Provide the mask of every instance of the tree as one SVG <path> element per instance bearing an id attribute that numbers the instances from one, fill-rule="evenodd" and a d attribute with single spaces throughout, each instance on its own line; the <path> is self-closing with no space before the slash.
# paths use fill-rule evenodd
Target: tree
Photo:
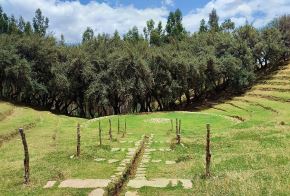
<path id="1" fill-rule="evenodd" d="M 49 26 L 49 20 L 48 18 L 43 16 L 42 13 L 42 11 L 38 8 L 35 12 L 35 16 L 33 18 L 33 22 L 34 32 L 39 35 L 41 36 L 45 36 L 46 34 L 46 32 Z"/>
<path id="2" fill-rule="evenodd" d="M 169 40 L 172 39 L 180 40 L 185 37 L 186 33 L 186 32 L 182 24 L 182 12 L 178 9 L 174 12 L 170 12 L 170 13 L 167 20 L 166 28 L 167 36 Z"/>
<path id="3" fill-rule="evenodd" d="M 221 29 L 227 32 L 231 32 L 230 31 L 235 29 L 235 23 L 230 20 L 232 19 L 227 19 L 222 23 L 221 28 Z"/>
<path id="4" fill-rule="evenodd" d="M 209 31 L 208 30 L 208 28 L 204 19 L 203 18 L 200 22 L 199 32 L 201 33 Z"/>
<path id="5" fill-rule="evenodd" d="M 216 9 L 213 9 L 209 15 L 209 22 L 208 20 L 209 30 L 212 32 L 216 32 L 220 31 L 219 22 L 219 18 L 217 14 Z"/>
<path id="6" fill-rule="evenodd" d="M 94 32 L 92 28 L 88 27 L 87 28 L 84 32 L 82 38 L 82 42 L 84 43 L 88 41 L 93 39 L 94 37 Z"/>

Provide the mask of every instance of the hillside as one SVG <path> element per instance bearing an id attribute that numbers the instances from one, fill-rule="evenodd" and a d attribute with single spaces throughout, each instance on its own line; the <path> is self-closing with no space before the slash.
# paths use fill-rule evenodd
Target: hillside
<path id="1" fill-rule="evenodd" d="M 128 183 L 123 189 L 122 193 L 137 191 L 139 195 L 262 195 L 290 195 L 290 189 L 290 106 L 290 65 L 283 67 L 270 77 L 256 85 L 244 95 L 222 103 L 216 103 L 212 108 L 197 112 L 178 112 L 112 116 L 104 118 L 90 120 L 56 115 L 46 111 L 37 111 L 27 107 L 16 106 L 6 102 L 0 102 L 0 159 L 1 163 L 0 172 L 0 195 L 87 195 L 95 188 L 59 188 L 59 183 L 69 179 L 97 179 L 114 180 L 118 174 L 118 170 L 123 160 L 127 159 L 132 147 L 140 145 L 138 142 L 144 133 L 150 138 L 140 156 L 137 168 L 143 167 L 132 174 Z M 31 182 L 29 186 L 23 186 L 23 148 L 17 128 L 23 127 L 26 133 L 30 154 L 31 176 Z M 211 125 L 212 131 L 212 164 L 211 168 L 212 176 L 208 179 L 203 179 L 204 169 L 204 149 L 207 122 Z M 81 123 L 81 155 L 78 159 L 74 156 L 76 147 L 76 129 L 77 123 Z M 181 119 L 181 145 L 175 145 L 175 118 Z M 109 118 L 112 122 L 113 141 L 108 140 Z M 44 189 L 43 187 L 50 179 L 57 182 L 52 188 Z M 103 144 L 99 146 L 99 120 L 101 120 Z M 140 185 L 149 183 L 147 187 L 137 188 L 136 183 Z M 117 133 L 118 117 L 120 121 L 120 134 Z M 166 187 L 151 187 L 164 182 Z M 171 119 L 174 123 L 174 130 L 171 130 Z M 172 181 L 168 185 L 166 179 L 177 179 Z M 138 182 L 138 175 L 145 176 Z M 126 132 L 123 136 L 126 118 Z"/>

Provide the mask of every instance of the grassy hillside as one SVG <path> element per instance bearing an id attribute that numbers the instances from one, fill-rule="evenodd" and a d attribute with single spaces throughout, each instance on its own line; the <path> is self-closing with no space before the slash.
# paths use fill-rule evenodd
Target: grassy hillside
<path id="1" fill-rule="evenodd" d="M 161 159 L 160 163 L 149 163 L 146 174 L 146 178 L 178 178 L 191 179 L 193 183 L 193 189 L 184 190 L 181 186 L 162 188 L 142 188 L 137 190 L 139 195 L 240 195 L 290 195 L 290 95 L 290 65 L 283 68 L 270 78 L 255 86 L 244 95 L 222 103 L 218 103 L 211 108 L 200 112 L 178 112 L 115 116 L 101 119 L 103 144 L 102 148 L 98 144 L 98 119 L 90 120 L 55 115 L 45 111 L 38 111 L 25 107 L 15 106 L 6 102 L 0 102 L 0 191 L 1 195 L 87 195 L 93 189 L 61 189 L 56 186 L 51 189 L 42 189 L 48 180 L 60 181 L 71 178 L 80 178 L 87 179 L 91 178 L 108 179 L 112 176 L 119 163 L 95 162 L 95 158 L 102 158 L 122 160 L 126 155 L 125 151 L 112 152 L 111 148 L 130 148 L 144 134 L 155 133 L 154 140 L 150 148 L 172 148 L 172 151 L 156 151 L 152 153 L 152 159 Z M 31 169 L 31 183 L 28 187 L 22 185 L 23 179 L 23 147 L 17 131 L 17 127 L 25 127 L 30 153 Z M 208 122 L 212 126 L 212 178 L 205 180 L 202 176 L 204 172 L 204 158 L 205 126 Z M 182 120 L 182 145 L 178 146 L 172 145 L 175 134 L 171 129 L 171 118 L 174 122 L 176 118 Z M 81 155 L 79 159 L 70 157 L 75 154 L 76 144 L 76 124 L 81 122 Z M 117 131 L 117 121 L 118 117 L 123 131 L 125 118 L 127 123 L 127 132 L 124 138 Z M 109 127 L 108 118 L 112 119 L 113 134 L 114 140 L 110 143 L 108 132 Z M 169 165 L 165 164 L 165 160 L 176 160 L 177 164 Z"/>

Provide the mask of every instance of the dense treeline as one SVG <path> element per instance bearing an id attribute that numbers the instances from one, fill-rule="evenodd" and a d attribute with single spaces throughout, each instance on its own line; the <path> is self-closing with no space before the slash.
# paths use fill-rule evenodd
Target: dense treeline
<path id="1" fill-rule="evenodd" d="M 290 16 L 286 15 L 275 19 L 264 28 L 258 30 L 249 23 L 235 29 L 235 24 L 229 19 L 220 24 L 216 10 L 210 12 L 208 22 L 201 20 L 199 32 L 191 34 L 182 26 L 182 13 L 178 10 L 171 12 L 165 27 L 160 21 L 157 25 L 154 20 L 149 21 L 141 34 L 135 26 L 122 37 L 116 31 L 114 35 L 100 34 L 95 37 L 93 29 L 89 28 L 83 33 L 83 43 L 76 45 L 66 45 L 63 35 L 59 42 L 52 36 L 47 34 L 49 20 L 42 15 L 41 10 L 37 9 L 32 25 L 21 17 L 18 21 L 12 16 L 8 17 L 0 7 L 0 97 L 30 105 L 44 108 L 65 114 L 86 117 L 133 112 L 139 112 L 176 109 L 180 103 L 190 104 L 198 100 L 202 100 L 212 94 L 228 88 L 238 91 L 250 85 L 261 71 L 272 67 L 289 57 L 290 43 Z"/>

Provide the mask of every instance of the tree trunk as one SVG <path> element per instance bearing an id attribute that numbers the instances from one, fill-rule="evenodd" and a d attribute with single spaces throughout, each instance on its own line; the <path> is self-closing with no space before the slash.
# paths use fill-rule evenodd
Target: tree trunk
<path id="1" fill-rule="evenodd" d="M 99 142 L 100 146 L 102 146 L 102 142 L 101 131 L 101 121 L 99 119 Z"/>

